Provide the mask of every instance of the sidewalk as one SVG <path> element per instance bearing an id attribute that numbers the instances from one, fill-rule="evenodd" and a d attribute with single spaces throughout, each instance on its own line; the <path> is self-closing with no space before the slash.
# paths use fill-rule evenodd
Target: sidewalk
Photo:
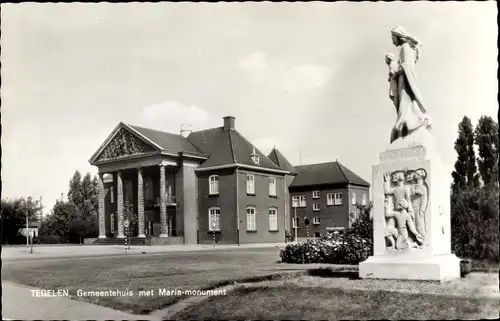
<path id="1" fill-rule="evenodd" d="M 30 290 L 37 290 L 37 288 L 21 285 L 6 281 L 2 281 L 2 315 L 4 320 L 105 320 L 160 320 L 146 315 L 134 315 L 81 301 L 77 301 L 66 297 L 35 297 Z"/>
<path id="2" fill-rule="evenodd" d="M 260 244 L 228 245 L 170 245 L 148 246 L 131 246 L 131 250 L 125 250 L 125 246 L 113 245 L 81 245 L 59 246 L 44 246 L 40 247 L 34 246 L 32 255 L 29 248 L 23 247 L 3 247 L 1 256 L 3 260 L 39 259 L 50 258 L 79 257 L 105 256 L 109 255 L 140 254 L 168 253 L 171 252 L 184 252 L 222 250 L 252 249 L 267 248 L 276 248 L 276 250 L 284 247 L 285 243 L 272 243 L 266 244 L 258 243 Z"/>

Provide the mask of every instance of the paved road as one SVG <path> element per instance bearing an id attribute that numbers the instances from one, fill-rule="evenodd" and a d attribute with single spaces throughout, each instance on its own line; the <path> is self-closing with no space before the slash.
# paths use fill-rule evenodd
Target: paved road
<path id="1" fill-rule="evenodd" d="M 2 281 L 2 316 L 4 320 L 105 320 L 158 320 L 155 318 L 143 315 L 138 316 L 118 311 L 105 307 L 95 305 L 85 302 L 73 300 L 67 297 L 38 297 L 31 292 L 37 288 L 29 287 L 6 281 Z"/>
<path id="2" fill-rule="evenodd" d="M 179 252 L 214 251 L 228 251 L 244 249 L 250 249 L 273 248 L 277 249 L 285 247 L 284 243 L 268 244 L 247 244 L 238 246 L 236 245 L 179 245 L 157 246 L 132 246 L 130 250 L 125 250 L 125 246 L 109 245 L 81 245 L 59 246 L 48 246 L 34 247 L 32 254 L 26 247 L 3 247 L 1 256 L 3 261 L 25 260 L 55 258 L 69 258 L 88 257 L 134 255 Z"/>

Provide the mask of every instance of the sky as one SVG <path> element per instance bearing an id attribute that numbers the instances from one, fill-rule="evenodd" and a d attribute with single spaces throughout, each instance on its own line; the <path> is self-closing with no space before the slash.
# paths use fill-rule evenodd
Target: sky
<path id="1" fill-rule="evenodd" d="M 266 154 L 275 146 L 295 165 L 317 163 L 337 160 L 371 183 L 371 167 L 377 163 L 378 153 L 386 147 L 397 113 L 388 97 L 387 67 L 384 62 L 385 53 L 394 51 L 389 30 L 400 25 L 423 42 L 422 53 L 416 67 L 422 93 L 433 121 L 433 131 L 444 163 L 451 173 L 456 157 L 453 147 L 459 123 L 465 114 L 476 124 L 481 115 L 497 116 L 497 39 L 498 35 L 496 2 L 357 2 L 263 3 L 191 3 L 3 4 L 1 12 L 2 186 L 2 198 L 25 197 L 43 198 L 45 213 L 49 211 L 62 193 L 66 196 L 70 179 L 75 172 L 96 174 L 98 170 L 87 162 L 120 121 L 179 134 L 181 123 L 191 124 L 193 131 L 222 126 L 222 116 L 234 115 L 236 129 Z"/>

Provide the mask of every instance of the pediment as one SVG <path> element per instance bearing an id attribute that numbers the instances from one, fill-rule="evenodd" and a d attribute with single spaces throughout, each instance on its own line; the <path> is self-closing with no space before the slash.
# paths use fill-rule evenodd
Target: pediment
<path id="1" fill-rule="evenodd" d="M 101 161 L 118 159 L 126 157 L 138 155 L 156 151 L 154 147 L 137 137 L 129 131 L 122 127 L 118 131 L 105 147 L 95 161 Z"/>

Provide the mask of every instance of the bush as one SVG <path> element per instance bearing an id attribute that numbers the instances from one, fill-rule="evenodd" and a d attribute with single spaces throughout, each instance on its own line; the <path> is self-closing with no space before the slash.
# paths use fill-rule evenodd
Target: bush
<path id="1" fill-rule="evenodd" d="M 337 232 L 326 234 L 317 239 L 309 239 L 304 242 L 288 244 L 280 253 L 281 261 L 287 263 L 297 263 L 301 264 L 314 263 L 347 264 L 358 264 L 366 259 L 373 254 L 373 221 L 370 214 L 372 207 L 371 203 L 367 206 L 357 205 L 360 212 L 359 219 L 354 222 L 351 228 L 347 230 L 345 234 Z"/>
<path id="2" fill-rule="evenodd" d="M 347 234 L 341 234 L 337 232 L 331 234 L 325 235 L 317 239 L 309 239 L 301 243 L 288 244 L 280 253 L 281 260 L 286 263 L 297 263 L 301 264 L 314 263 L 347 264 L 358 264 L 366 259 L 371 255 L 372 251 L 371 243 L 365 239 L 353 233 Z"/>
<path id="3" fill-rule="evenodd" d="M 55 244 L 68 243 L 68 241 L 66 238 L 58 236 L 54 236 L 42 235 L 43 236 L 38 236 L 33 238 L 33 244 Z"/>

